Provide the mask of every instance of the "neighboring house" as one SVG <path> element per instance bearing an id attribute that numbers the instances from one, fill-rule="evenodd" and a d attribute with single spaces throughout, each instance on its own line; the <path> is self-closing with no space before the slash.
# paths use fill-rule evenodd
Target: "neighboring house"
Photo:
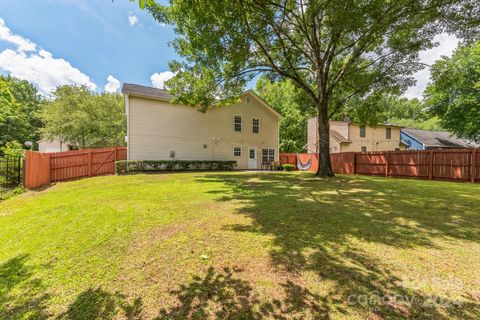
<path id="1" fill-rule="evenodd" d="M 253 92 L 249 91 L 242 94 L 238 103 L 230 106 L 218 107 L 212 107 L 203 113 L 192 107 L 184 105 L 172 105 L 171 101 L 173 97 L 164 90 L 131 84 L 124 84 L 122 90 L 125 97 L 125 103 L 127 118 L 127 156 L 129 160 L 237 160 L 237 169 L 261 169 L 261 162 L 268 162 L 279 161 L 279 114 Z"/>
<path id="2" fill-rule="evenodd" d="M 466 148 L 479 147 L 479 145 L 473 142 L 463 139 L 457 137 L 449 132 L 441 131 L 432 131 L 415 129 L 405 128 L 401 130 L 401 138 L 407 145 L 408 150 L 425 150 L 434 149 L 457 148 Z"/>
<path id="3" fill-rule="evenodd" d="M 400 139 L 400 131 L 401 127 L 393 125 L 381 124 L 373 126 L 369 125 L 362 125 L 358 123 L 347 121 L 334 121 L 330 120 L 330 153 L 347 152 L 359 152 L 382 151 L 387 151 L 404 150 L 406 146 Z M 308 119 L 308 130 L 307 153 L 319 153 L 319 139 L 317 118 Z"/>
<path id="4" fill-rule="evenodd" d="M 77 149 L 73 144 L 59 140 L 60 139 L 52 139 L 52 140 L 44 138 L 38 141 L 37 142 L 39 146 L 39 152 L 50 153 L 66 151 L 74 150 Z"/>

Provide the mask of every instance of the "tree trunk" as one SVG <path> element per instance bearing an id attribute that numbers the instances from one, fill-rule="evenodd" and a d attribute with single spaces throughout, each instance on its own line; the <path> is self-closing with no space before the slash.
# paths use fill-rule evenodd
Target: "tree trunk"
<path id="1" fill-rule="evenodd" d="M 319 165 L 317 171 L 317 176 L 324 178 L 327 177 L 333 177 L 334 175 L 331 164 L 330 154 L 329 139 L 329 124 L 327 102 L 323 101 L 318 104 L 317 108 L 318 112 L 317 121 L 318 125 L 319 147 Z"/>

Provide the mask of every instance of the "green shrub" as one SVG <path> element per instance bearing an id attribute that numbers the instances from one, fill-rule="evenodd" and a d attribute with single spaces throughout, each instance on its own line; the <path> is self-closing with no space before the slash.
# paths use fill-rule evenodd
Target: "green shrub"
<path id="1" fill-rule="evenodd" d="M 291 164 L 283 164 L 282 166 L 283 170 L 288 171 L 293 171 L 295 168 L 295 166 Z"/>
<path id="2" fill-rule="evenodd" d="M 18 187 L 11 189 L 2 189 L 0 185 L 0 201 L 3 200 L 5 200 L 15 195 L 23 193 L 26 190 L 22 187 Z"/>
<path id="3" fill-rule="evenodd" d="M 0 148 L 1 153 L 6 157 L 13 158 L 24 158 L 25 151 L 20 143 L 16 141 L 10 141 L 5 144 L 5 146 Z"/>
<path id="4" fill-rule="evenodd" d="M 116 162 L 116 173 L 119 175 L 123 175 L 137 172 L 176 171 L 227 171 L 232 170 L 236 167 L 237 163 L 236 161 L 228 161 L 196 160 L 123 160 Z"/>

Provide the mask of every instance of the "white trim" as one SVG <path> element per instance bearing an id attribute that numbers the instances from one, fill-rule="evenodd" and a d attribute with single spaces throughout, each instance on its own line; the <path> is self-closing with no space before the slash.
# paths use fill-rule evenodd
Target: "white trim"
<path id="1" fill-rule="evenodd" d="M 269 105 L 260 97 L 253 91 L 252 90 L 248 90 L 242 93 L 242 96 L 248 94 L 252 96 L 263 106 L 272 113 L 279 118 L 282 116 Z"/>
<path id="2" fill-rule="evenodd" d="M 233 157 L 242 157 L 243 151 L 243 147 L 240 145 L 234 145 L 232 149 L 233 153 Z M 235 155 L 235 148 L 240 148 L 240 155 Z"/>
<path id="3" fill-rule="evenodd" d="M 269 150 L 274 150 L 274 160 L 272 161 L 279 161 L 277 160 L 278 154 L 278 148 L 274 147 L 263 146 L 260 148 L 261 154 L 261 162 L 263 162 L 263 151 L 264 149 Z M 269 151 L 267 156 L 268 158 L 269 156 Z"/>
<path id="4" fill-rule="evenodd" d="M 127 160 L 130 160 L 130 99 L 129 94 L 125 94 L 124 96 L 125 106 L 125 111 L 127 118 L 127 133 L 126 131 L 127 137 L 126 141 L 127 147 Z"/>
<path id="5" fill-rule="evenodd" d="M 244 126 L 243 115 L 238 114 L 234 114 L 233 119 L 234 120 L 233 123 L 233 131 L 236 133 L 242 133 L 244 130 Z M 241 122 L 240 125 L 240 129 L 241 129 L 240 131 L 236 131 L 235 128 L 235 119 L 236 117 L 240 117 Z"/>
<path id="6" fill-rule="evenodd" d="M 252 117 L 252 134 L 260 134 L 261 132 L 260 126 L 261 128 L 260 121 L 261 123 L 260 117 L 256 116 L 254 117 Z M 258 132 L 254 132 L 253 127 L 254 129 L 254 125 L 253 120 L 254 120 L 257 119 L 258 121 Z"/>
<path id="7" fill-rule="evenodd" d="M 247 151 L 248 149 L 247 156 L 247 168 L 250 169 L 254 170 L 258 169 L 258 154 L 257 150 L 259 148 L 255 146 L 247 146 Z M 254 149 L 255 155 L 254 159 L 251 159 L 250 156 L 250 151 Z M 250 168 L 250 162 L 251 160 L 255 160 L 255 166 L 254 168 Z"/>

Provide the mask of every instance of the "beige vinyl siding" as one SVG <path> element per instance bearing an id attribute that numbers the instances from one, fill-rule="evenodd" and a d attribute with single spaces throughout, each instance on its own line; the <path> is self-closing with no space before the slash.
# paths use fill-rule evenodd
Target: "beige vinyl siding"
<path id="1" fill-rule="evenodd" d="M 54 140 L 50 141 L 46 140 L 42 140 L 38 142 L 39 148 L 39 152 L 51 153 L 52 152 L 59 152 L 68 151 L 69 149 L 69 144 L 58 140 Z"/>
<path id="2" fill-rule="evenodd" d="M 391 139 L 386 139 L 386 130 L 387 126 L 380 125 L 374 126 L 366 126 L 366 137 L 360 137 L 360 125 L 352 122 L 349 126 L 349 139 L 353 142 L 349 144 L 342 144 L 342 152 L 355 151 L 361 151 L 361 147 L 365 146 L 369 152 L 372 151 L 393 151 L 396 149 L 400 149 L 400 127 L 391 127 Z"/>
<path id="3" fill-rule="evenodd" d="M 318 140 L 317 119 L 315 118 L 310 118 L 312 119 L 308 119 L 307 126 L 307 153 L 317 153 L 318 151 L 318 146 L 317 142 Z"/>
<path id="4" fill-rule="evenodd" d="M 129 160 L 161 160 L 170 159 L 170 151 L 175 151 L 175 160 L 236 160 L 238 164 L 238 169 L 248 169 L 248 147 L 257 147 L 257 169 L 260 169 L 261 157 L 261 149 L 267 147 L 276 149 L 275 157 L 278 161 L 278 117 L 264 106 L 252 95 L 248 93 L 242 96 L 241 102 L 235 105 L 211 109 L 204 113 L 199 112 L 194 108 L 182 105 L 171 105 L 170 102 L 132 96 L 129 96 L 129 136 L 128 140 Z M 242 132 L 234 132 L 234 115 L 242 116 Z M 260 133 L 253 133 L 251 120 L 255 117 L 260 119 Z M 234 157 L 234 146 L 242 146 L 242 153 L 240 157 Z M 250 96 L 250 103 L 246 102 L 246 96 Z"/>
<path id="5" fill-rule="evenodd" d="M 367 151 L 393 151 L 397 149 L 405 149 L 404 145 L 400 145 L 400 127 L 383 125 L 372 126 L 366 125 L 365 128 L 366 137 L 360 137 L 360 124 L 342 121 L 330 121 L 330 129 L 336 131 L 352 142 L 350 143 L 340 143 L 330 135 L 330 150 L 332 153 L 343 152 L 360 152 L 363 146 L 367 148 Z M 318 130 L 316 118 L 312 118 L 308 120 L 308 152 L 313 153 L 318 151 Z M 391 139 L 386 139 L 386 128 L 391 128 Z"/>

